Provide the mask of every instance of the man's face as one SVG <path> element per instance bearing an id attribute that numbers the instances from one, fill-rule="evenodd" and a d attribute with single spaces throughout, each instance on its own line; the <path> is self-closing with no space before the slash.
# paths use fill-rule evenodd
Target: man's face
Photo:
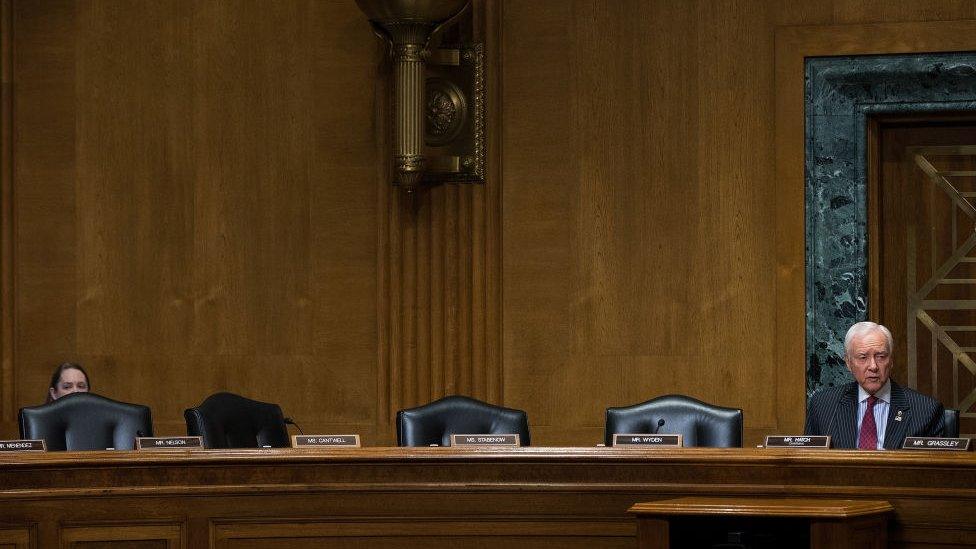
<path id="1" fill-rule="evenodd" d="M 845 357 L 845 361 L 848 368 L 852 373 L 860 386 L 868 393 L 873 395 L 888 381 L 893 361 L 884 335 L 879 331 L 874 331 L 853 339 Z"/>

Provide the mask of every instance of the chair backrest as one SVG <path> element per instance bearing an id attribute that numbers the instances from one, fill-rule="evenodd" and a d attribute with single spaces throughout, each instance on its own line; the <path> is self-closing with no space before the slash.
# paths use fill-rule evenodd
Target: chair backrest
<path id="1" fill-rule="evenodd" d="M 528 446 L 530 441 L 527 417 L 525 411 L 492 405 L 478 400 L 462 396 L 449 396 L 422 406 L 398 411 L 396 416 L 397 440 L 399 446 L 427 446 L 434 444 L 449 446 L 451 434 L 518 434 L 522 445 Z"/>
<path id="2" fill-rule="evenodd" d="M 944 422 L 945 426 L 943 432 L 945 437 L 952 438 L 958 438 L 960 430 L 959 423 L 959 410 L 951 409 L 944 409 Z"/>
<path id="3" fill-rule="evenodd" d="M 188 436 L 202 436 L 204 448 L 235 448 L 286 447 L 290 446 L 287 430 L 281 409 L 279 405 L 252 400 L 229 392 L 220 392 L 207 397 L 199 406 L 185 410 L 184 414 Z"/>
<path id="4" fill-rule="evenodd" d="M 120 450 L 132 450 L 137 436 L 152 436 L 151 410 L 146 406 L 116 401 L 93 393 L 80 392 L 67 395 L 47 404 L 19 409 L 20 436 L 26 439 L 44 439 L 48 450 L 103 450 L 109 448 Z"/>
<path id="5" fill-rule="evenodd" d="M 613 434 L 649 434 L 654 433 L 683 435 L 683 444 L 687 447 L 741 447 L 743 432 L 743 414 L 741 409 L 716 406 L 682 395 L 664 395 L 633 406 L 606 408 L 605 445 L 612 445 Z"/>

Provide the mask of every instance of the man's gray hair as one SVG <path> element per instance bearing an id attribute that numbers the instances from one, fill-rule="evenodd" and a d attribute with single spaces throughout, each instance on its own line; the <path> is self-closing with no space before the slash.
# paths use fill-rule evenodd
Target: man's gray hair
<path id="1" fill-rule="evenodd" d="M 853 340 L 874 332 L 881 332 L 885 337 L 887 345 L 887 352 L 891 354 L 893 347 L 893 338 L 889 329 L 882 325 L 868 321 L 864 321 L 857 323 L 850 327 L 846 334 L 844 343 L 845 355 L 849 355 L 851 344 Z"/>

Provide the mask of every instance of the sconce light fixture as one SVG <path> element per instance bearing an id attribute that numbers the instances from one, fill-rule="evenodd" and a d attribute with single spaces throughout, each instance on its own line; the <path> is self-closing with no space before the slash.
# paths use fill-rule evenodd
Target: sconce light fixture
<path id="1" fill-rule="evenodd" d="M 428 48 L 431 37 L 465 10 L 471 0 L 355 0 L 368 18 L 377 34 L 390 43 L 394 66 L 394 183 L 412 191 L 423 183 L 454 182 L 484 182 L 484 115 L 483 52 L 480 44 L 467 44 L 452 48 L 440 48 L 431 53 Z"/>

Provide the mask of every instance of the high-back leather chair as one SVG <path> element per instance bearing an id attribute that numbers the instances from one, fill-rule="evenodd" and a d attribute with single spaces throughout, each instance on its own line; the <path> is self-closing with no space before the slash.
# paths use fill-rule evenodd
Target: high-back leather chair
<path id="1" fill-rule="evenodd" d="M 958 438 L 960 429 L 959 424 L 959 410 L 951 409 L 944 409 L 944 432 L 943 436 L 950 438 Z"/>
<path id="2" fill-rule="evenodd" d="M 741 447 L 743 432 L 743 414 L 741 409 L 716 406 L 682 395 L 665 395 L 631 406 L 606 408 L 605 445 L 612 445 L 613 434 L 683 434 L 683 445 L 687 447 Z"/>
<path id="3" fill-rule="evenodd" d="M 152 436 L 151 410 L 146 406 L 116 401 L 93 393 L 79 392 L 67 395 L 47 404 L 19 409 L 20 436 L 26 439 L 44 439 L 48 450 L 103 450 L 110 448 L 121 450 L 133 450 L 136 436 Z"/>
<path id="4" fill-rule="evenodd" d="M 286 447 L 290 446 L 287 429 L 281 409 L 278 405 L 249 399 L 232 393 L 220 392 L 207 397 L 199 406 L 185 410 L 184 414 L 188 436 L 202 436 L 204 448 L 237 448 Z"/>
<path id="5" fill-rule="evenodd" d="M 525 411 L 492 405 L 472 398 L 461 396 L 448 396 L 422 406 L 398 411 L 396 416 L 397 440 L 399 446 L 428 446 L 434 444 L 450 447 L 451 434 L 518 434 L 521 445 L 528 446 L 530 441 L 527 417 Z"/>

